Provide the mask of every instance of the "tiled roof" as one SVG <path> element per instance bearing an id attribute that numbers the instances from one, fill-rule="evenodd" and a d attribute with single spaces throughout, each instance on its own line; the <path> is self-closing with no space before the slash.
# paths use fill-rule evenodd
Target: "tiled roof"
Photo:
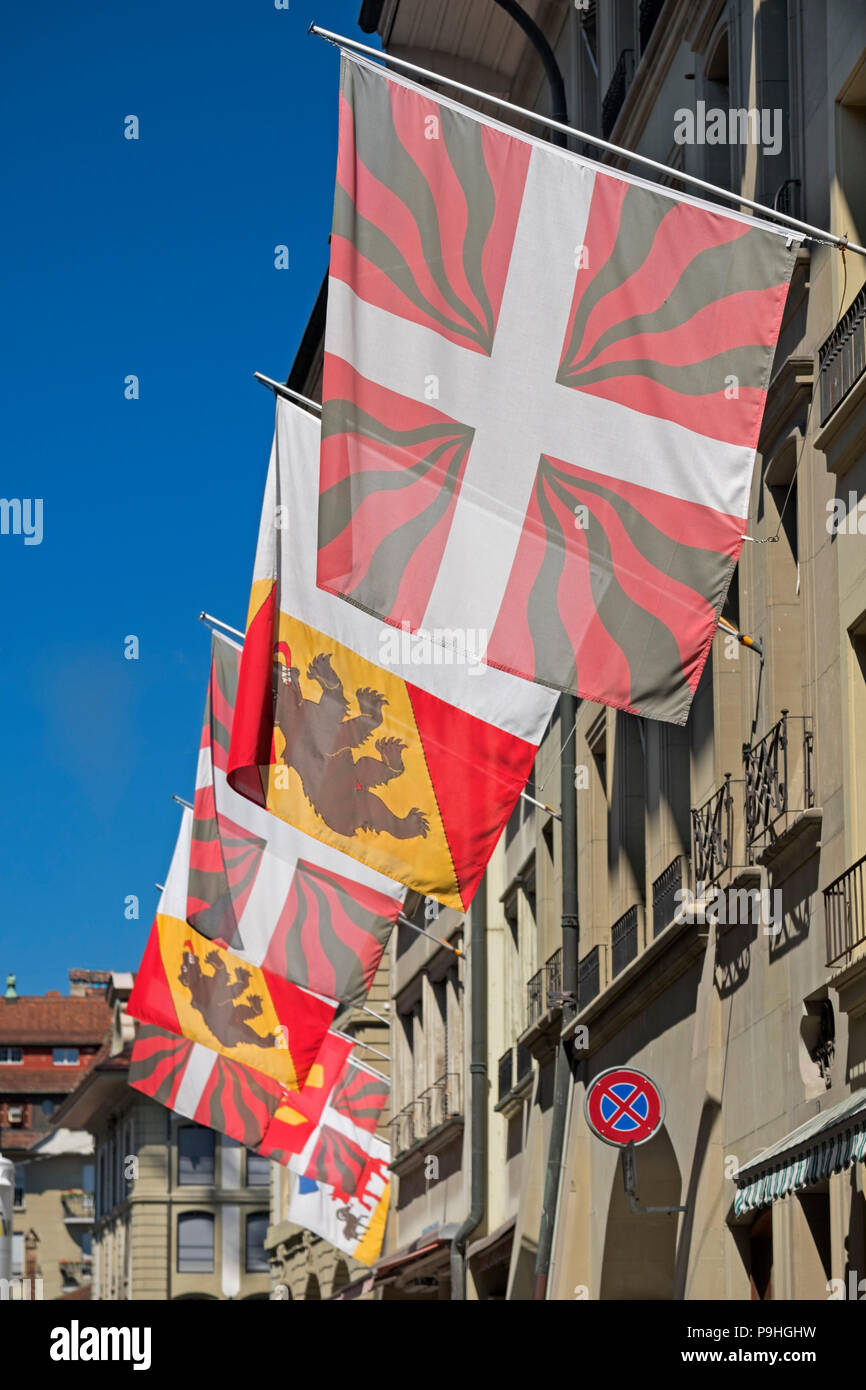
<path id="1" fill-rule="evenodd" d="M 40 1140 L 46 1138 L 46 1131 L 38 1131 L 16 1127 L 7 1126 L 3 1126 L 3 1151 L 5 1157 L 9 1157 L 15 1153 L 29 1150 Z"/>
<path id="2" fill-rule="evenodd" d="M 28 1068 L 20 1066 L 5 1066 L 0 1066 L 0 1097 L 8 1095 L 43 1095 L 50 1094 L 65 1095 L 75 1089 L 82 1077 L 87 1074 L 89 1067 L 74 1067 Z"/>
<path id="3" fill-rule="evenodd" d="M 111 1024 L 111 1012 L 104 998 L 91 996 L 59 996 L 22 996 L 14 1000 L 0 999 L 0 1044 L 34 1044 L 71 1045 L 102 1042 Z"/>

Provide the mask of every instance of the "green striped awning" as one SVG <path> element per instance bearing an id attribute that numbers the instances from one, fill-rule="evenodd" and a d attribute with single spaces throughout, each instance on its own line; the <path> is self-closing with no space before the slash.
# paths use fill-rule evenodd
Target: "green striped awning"
<path id="1" fill-rule="evenodd" d="M 822 1112 L 765 1150 L 741 1168 L 735 1180 L 737 1185 L 734 1206 L 736 1215 L 742 1215 L 797 1190 L 811 1186 L 832 1174 L 844 1170 L 866 1156 L 866 1089 L 851 1095 L 835 1107 Z"/>

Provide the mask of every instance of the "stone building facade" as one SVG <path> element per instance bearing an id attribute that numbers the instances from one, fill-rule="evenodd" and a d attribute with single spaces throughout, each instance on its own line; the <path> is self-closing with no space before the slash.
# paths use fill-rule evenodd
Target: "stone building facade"
<path id="1" fill-rule="evenodd" d="M 684 729 L 580 701 L 574 731 L 554 715 L 528 790 L 547 810 L 520 802 L 488 870 L 485 887 L 487 991 L 484 1213 L 468 1240 L 466 1297 L 523 1300 L 536 1295 L 542 1203 L 556 1113 L 553 1084 L 557 1058 L 567 1060 L 570 1081 L 547 1297 L 558 1299 L 823 1299 L 866 1273 L 866 622 L 866 259 L 808 239 L 798 253 L 767 398 L 744 547 L 723 616 L 750 644 L 720 629 Z M 709 180 L 861 244 L 866 243 L 866 185 L 861 175 L 866 117 L 866 13 L 856 0 L 625 0 L 609 4 L 525 0 L 561 71 L 570 123 L 662 162 L 673 170 Z M 349 1285 L 365 1297 L 450 1297 L 450 1243 L 469 1209 L 471 953 L 468 961 L 398 932 L 391 946 L 393 1208 L 381 1261 Z M 526 34 L 493 0 L 366 0 L 358 24 L 393 53 L 539 112 L 551 110 L 545 70 Z M 638 1203 L 687 1208 L 676 1215 L 635 1215 L 613 1150 L 590 1135 L 584 1115 L 585 1090 L 599 1071 L 624 1064 L 643 1069 L 660 1084 L 668 1104 L 661 1133 L 637 1152 Z M 572 793 L 577 803 L 578 979 L 563 978 L 561 806 Z M 320 391 L 324 287 L 288 383 L 312 397 Z M 454 943 L 468 939 L 471 925 L 443 912 L 437 934 Z M 560 784 L 561 745 L 574 738 L 575 789 Z M 707 140 L 707 112 L 723 112 L 724 139 Z M 593 157 L 592 149 L 570 136 L 573 150 Z M 624 157 L 596 156 L 625 170 Z"/>
<path id="2" fill-rule="evenodd" d="M 58 1121 L 93 1135 L 95 1176 L 92 1297 L 101 1301 L 205 1299 L 267 1299 L 269 1286 L 269 1267 L 264 1244 L 269 1215 L 273 1163 L 248 1152 L 236 1141 L 185 1119 L 131 1088 L 127 1077 L 136 1024 L 124 1011 L 133 983 L 132 975 L 114 974 L 107 994 L 113 1013 L 111 1033 L 91 1071 L 58 1112 Z"/>

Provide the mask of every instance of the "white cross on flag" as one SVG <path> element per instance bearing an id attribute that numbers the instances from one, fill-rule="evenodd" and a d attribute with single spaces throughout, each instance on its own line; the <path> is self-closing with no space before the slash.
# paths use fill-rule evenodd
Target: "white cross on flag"
<path id="1" fill-rule="evenodd" d="M 742 543 L 760 424 L 796 247 L 781 229 L 619 174 L 486 119 L 359 59 L 344 55 L 326 334 L 317 583 L 395 626 L 424 631 L 445 645 L 472 630 L 488 665 L 625 710 L 680 724 L 686 720 Z"/>

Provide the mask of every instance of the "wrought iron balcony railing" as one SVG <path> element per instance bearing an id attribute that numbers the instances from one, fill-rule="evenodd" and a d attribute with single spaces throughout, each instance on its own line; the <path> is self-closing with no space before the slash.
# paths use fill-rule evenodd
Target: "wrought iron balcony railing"
<path id="1" fill-rule="evenodd" d="M 73 1285 L 77 1286 L 90 1282 L 92 1270 L 92 1256 L 84 1255 L 81 1259 L 73 1260 L 63 1260 L 59 1262 L 62 1284 L 66 1287 Z"/>
<path id="2" fill-rule="evenodd" d="M 560 947 L 537 972 L 532 976 L 527 985 L 527 1026 L 531 1026 L 538 1021 L 544 1012 L 551 1007 L 551 995 L 562 990 L 562 952 Z"/>
<path id="3" fill-rule="evenodd" d="M 501 1102 L 508 1093 L 514 1088 L 514 1049 L 510 1048 L 499 1058 L 498 1069 L 498 1101 Z"/>
<path id="4" fill-rule="evenodd" d="M 501 1056 L 498 1065 L 498 1101 L 502 1102 L 508 1094 L 515 1089 L 531 1070 L 532 1064 L 532 1055 L 528 1048 L 517 1044 Z"/>
<path id="5" fill-rule="evenodd" d="M 94 1196 L 93 1192 L 77 1191 L 71 1191 L 62 1193 L 61 1198 L 65 1215 L 64 1219 L 68 1222 L 79 1221 L 89 1221 L 93 1219 L 94 1213 Z"/>
<path id="6" fill-rule="evenodd" d="M 459 1073 L 448 1073 L 441 1076 L 391 1119 L 390 1126 L 392 1154 L 396 1155 L 406 1151 L 425 1138 L 446 1121 L 462 1114 L 461 1105 L 461 1078 Z"/>
<path id="7" fill-rule="evenodd" d="M 653 938 L 657 937 L 674 919 L 680 902 L 677 895 L 682 893 L 685 876 L 684 872 L 685 862 L 682 856 L 678 856 L 652 884 Z"/>
<path id="8" fill-rule="evenodd" d="M 866 285 L 858 294 L 841 320 L 819 350 L 820 422 L 822 426 L 866 370 Z"/>
<path id="9" fill-rule="evenodd" d="M 638 912 L 635 904 L 613 925 L 611 932 L 611 975 L 614 979 L 638 954 Z"/>
<path id="10" fill-rule="evenodd" d="M 600 946 L 596 946 L 579 962 L 578 971 L 578 1006 L 581 1010 L 600 993 L 601 985 L 600 956 Z"/>
<path id="11" fill-rule="evenodd" d="M 837 964 L 845 958 L 848 965 L 855 949 L 866 944 L 866 854 L 824 889 L 825 918 L 828 966 Z"/>
<path id="12" fill-rule="evenodd" d="M 627 91 L 633 77 L 635 64 L 633 48 L 625 48 L 620 54 L 610 83 L 602 103 L 602 135 L 605 140 L 609 137 L 616 123 L 617 118 L 624 102 Z"/>
<path id="13" fill-rule="evenodd" d="M 731 867 L 733 860 L 733 800 L 730 789 L 731 776 L 728 772 L 725 776 L 725 783 L 699 807 L 691 809 L 692 835 L 692 859 L 696 884 L 711 886 Z"/>
<path id="14" fill-rule="evenodd" d="M 424 1137 L 448 1120 L 461 1115 L 460 1092 L 460 1073 L 446 1073 L 437 1079 L 418 1099 L 424 1106 L 426 1126 Z"/>
<path id="15" fill-rule="evenodd" d="M 752 745 L 743 745 L 743 759 L 746 785 L 745 802 L 745 822 L 747 851 L 759 847 L 762 841 L 771 841 L 777 837 L 777 825 L 789 812 L 809 809 L 814 806 L 814 792 L 812 771 L 813 735 L 810 716 L 790 716 L 788 710 L 782 710 L 782 717 L 761 740 Z M 795 797 L 791 795 L 789 746 L 794 724 L 802 725 L 802 767 Z"/>
<path id="16" fill-rule="evenodd" d="M 390 1122 L 391 1150 L 393 1155 L 404 1152 L 413 1146 L 416 1139 L 414 1102 L 392 1117 Z"/>

